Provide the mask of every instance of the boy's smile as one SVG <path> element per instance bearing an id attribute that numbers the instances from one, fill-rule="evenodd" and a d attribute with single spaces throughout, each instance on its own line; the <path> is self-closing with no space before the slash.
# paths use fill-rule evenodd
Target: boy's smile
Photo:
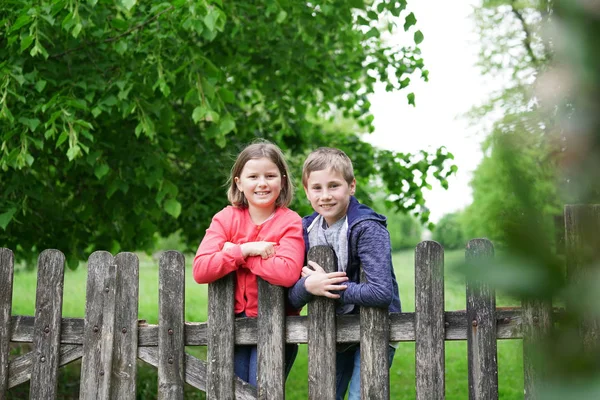
<path id="1" fill-rule="evenodd" d="M 330 226 L 337 221 L 346 215 L 351 195 L 354 195 L 356 183 L 354 179 L 349 185 L 340 173 L 329 168 L 325 170 L 315 171 L 311 172 L 304 187 L 306 195 L 314 210 L 323 216 L 328 226 Z"/>

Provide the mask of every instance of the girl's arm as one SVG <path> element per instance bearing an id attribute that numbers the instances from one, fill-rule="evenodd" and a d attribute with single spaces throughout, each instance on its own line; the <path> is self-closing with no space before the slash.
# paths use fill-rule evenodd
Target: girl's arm
<path id="1" fill-rule="evenodd" d="M 195 281 L 199 283 L 211 283 L 238 269 L 239 266 L 245 262 L 239 245 L 230 244 L 225 245 L 228 241 L 228 236 L 224 225 L 221 219 L 224 216 L 219 212 L 213 219 L 198 249 L 193 262 L 193 276 Z"/>
<path id="2" fill-rule="evenodd" d="M 386 308 L 392 303 L 394 294 L 393 288 L 391 250 L 389 233 L 385 227 L 380 224 L 375 222 L 365 221 L 357 239 L 357 247 L 358 253 L 367 281 L 366 283 L 346 282 L 347 287 L 345 291 L 340 292 L 342 304 L 355 304 L 360 306 L 379 307 Z"/>
<path id="3" fill-rule="evenodd" d="M 259 256 L 254 256 L 246 258 L 246 266 L 251 272 L 272 284 L 286 287 L 290 287 L 295 284 L 300 277 L 303 264 L 305 247 L 303 237 L 301 219 L 297 214 L 293 213 L 293 218 L 286 223 L 281 223 L 271 228 L 281 232 L 277 241 L 278 245 L 275 246 L 275 253 L 272 257 L 265 259 Z M 269 238 L 275 238 L 275 236 L 269 235 Z"/>

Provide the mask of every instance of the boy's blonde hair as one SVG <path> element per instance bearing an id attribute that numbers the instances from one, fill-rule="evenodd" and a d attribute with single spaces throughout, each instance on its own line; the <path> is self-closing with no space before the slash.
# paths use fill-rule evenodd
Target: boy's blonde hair
<path id="1" fill-rule="evenodd" d="M 349 157 L 341 150 L 336 148 L 320 147 L 309 154 L 303 165 L 302 180 L 303 186 L 306 187 L 310 174 L 315 171 L 325 170 L 330 168 L 334 171 L 340 173 L 349 185 L 355 180 L 352 163 Z"/>
<path id="2" fill-rule="evenodd" d="M 245 165 L 249 160 L 254 159 L 267 158 L 276 165 L 280 173 L 282 183 L 281 191 L 275 203 L 276 207 L 287 207 L 291 202 L 293 198 L 294 189 L 288 166 L 282 151 L 278 146 L 266 140 L 259 140 L 249 145 L 240 152 L 232 168 L 228 183 L 229 187 L 227 193 L 228 200 L 234 207 L 243 208 L 247 208 L 248 204 L 247 200 L 243 194 L 238 188 L 234 178 L 239 177 Z"/>

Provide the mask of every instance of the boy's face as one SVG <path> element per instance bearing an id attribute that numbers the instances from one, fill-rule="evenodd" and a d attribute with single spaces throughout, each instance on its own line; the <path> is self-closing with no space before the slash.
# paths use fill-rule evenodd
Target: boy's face
<path id="1" fill-rule="evenodd" d="M 346 215 L 350 199 L 350 196 L 354 194 L 356 183 L 354 179 L 349 185 L 341 174 L 329 168 L 325 170 L 311 172 L 307 180 L 307 184 L 304 188 L 306 194 L 314 210 L 323 216 L 328 226 L 330 226 L 337 221 Z"/>

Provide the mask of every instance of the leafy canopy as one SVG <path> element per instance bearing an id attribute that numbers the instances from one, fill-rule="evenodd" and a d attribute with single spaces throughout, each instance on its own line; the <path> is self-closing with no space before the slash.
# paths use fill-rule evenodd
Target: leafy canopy
<path id="1" fill-rule="evenodd" d="M 233 159 L 241 147 L 260 136 L 278 143 L 295 162 L 318 144 L 331 145 L 347 143 L 344 149 L 361 168 L 357 172 L 366 177 L 381 176 L 397 206 L 419 212 L 429 167 L 442 182 L 452 171 L 444 162 L 452 156 L 442 149 L 435 155 L 412 155 L 378 151 L 361 140 L 360 133 L 374 130 L 368 97 L 379 80 L 391 91 L 407 87 L 413 74 L 428 79 L 417 44 L 424 38 L 415 27 L 417 17 L 407 11 L 405 0 L 376 2 L 336 0 L 309 3 L 283 0 L 278 2 L 202 0 L 148 1 L 8 0 L 0 15 L 0 209 L 0 241 L 25 257 L 47 247 L 62 249 L 73 265 L 94 249 L 123 250 L 152 249 L 156 232 L 164 236 L 179 230 L 190 248 L 198 243 L 213 214 L 226 204 L 224 185 Z M 323 125 L 341 116 L 356 122 L 356 130 L 323 134 Z M 402 28 L 409 44 L 400 49 L 386 44 L 383 32 L 394 32 Z M 413 170 L 426 177 L 414 184 Z M 407 94 L 407 101 L 414 103 L 414 93 Z"/>

